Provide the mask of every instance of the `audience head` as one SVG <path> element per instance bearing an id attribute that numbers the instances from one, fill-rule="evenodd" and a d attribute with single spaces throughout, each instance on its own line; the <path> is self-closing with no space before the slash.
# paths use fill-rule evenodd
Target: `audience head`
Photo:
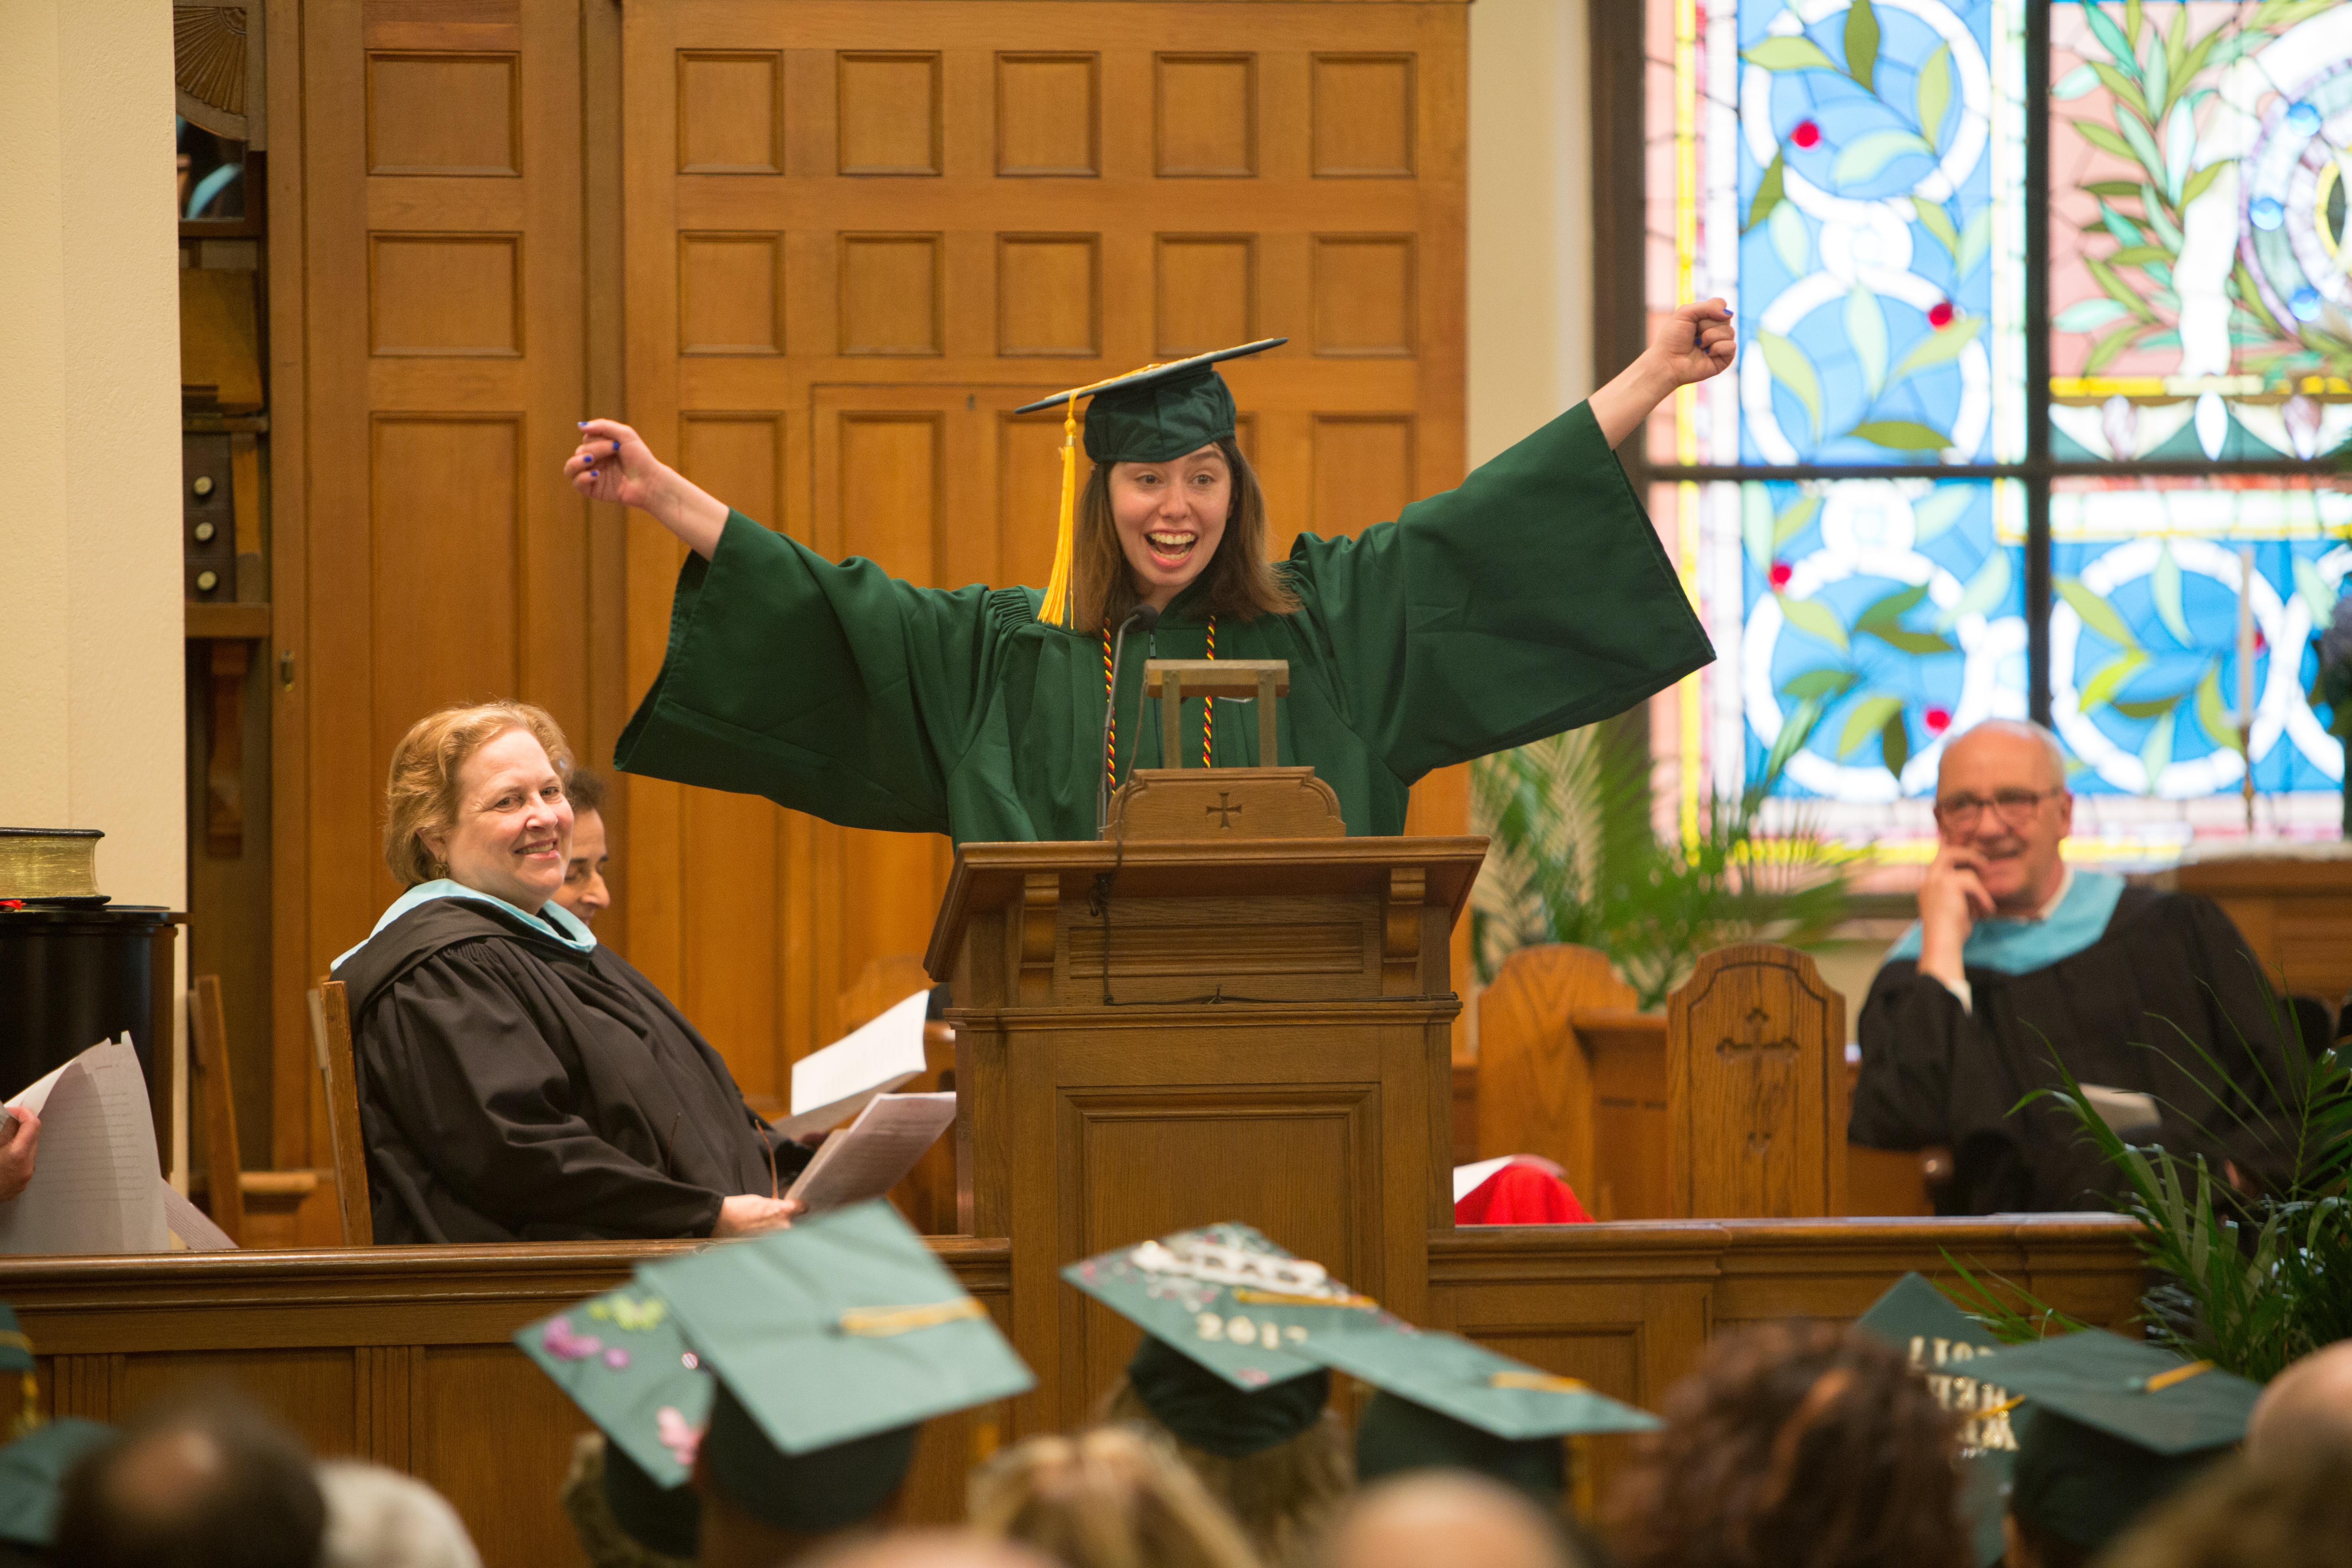
<path id="1" fill-rule="evenodd" d="M 2103 1568 L 2334 1568 L 2344 1562 L 2352 1536 L 2352 1461 L 2342 1449 L 2320 1446 L 2253 1453 L 2219 1465 L 2133 1526 L 2098 1558 Z M 2014 1557 L 2011 1568 L 2023 1568 Z"/>
<path id="2" fill-rule="evenodd" d="M 1663 1429 L 1641 1439 L 1636 1462 L 1613 1499 L 1626 1568 L 1733 1564 L 1759 1568 L 1969 1568 L 1968 1532 L 1960 1518 L 1954 1421 L 1900 1352 L 1868 1337 L 1849 1335 L 1827 1325 L 1772 1326 L 1719 1337 L 1709 1345 L 1695 1372 L 1668 1392 Z"/>
<path id="3" fill-rule="evenodd" d="M 2352 1450 L 2352 1339 L 2332 1343 L 2289 1364 L 2267 1385 L 2254 1407 L 2246 1436 L 2249 1451 L 2263 1458 L 2297 1447 L 2335 1446 Z"/>
<path id="4" fill-rule="evenodd" d="M 1556 1521 L 1517 1490 L 1481 1476 L 1456 1471 L 1423 1471 L 1381 1483 L 1364 1491 L 1342 1514 L 1326 1538 L 1319 1553 L 1320 1568 L 1581 1568 L 1583 1555 L 1573 1549 Z"/>
<path id="5" fill-rule="evenodd" d="M 1567 1486 L 1565 1450 L 1561 1438 L 1512 1439 L 1498 1436 L 1426 1406 L 1386 1392 L 1377 1392 L 1367 1404 L 1358 1423 L 1355 1446 L 1356 1473 L 1360 1485 L 1431 1468 L 1466 1470 L 1511 1488 L 1541 1508 L 1557 1510 Z"/>
<path id="6" fill-rule="evenodd" d="M 866 1526 L 887 1524 L 912 1461 L 919 1426 L 900 1426 L 799 1455 L 780 1450 L 723 1382 L 717 1385 L 709 1423 L 699 1446 L 694 1485 L 701 1499 L 700 1562 L 715 1568 L 763 1568 L 805 1552 L 814 1542 Z"/>
<path id="7" fill-rule="evenodd" d="M 1240 1390 L 1149 1333 L 1107 1402 L 1106 1415 L 1114 1421 L 1136 1424 L 1168 1436 L 1183 1463 L 1237 1522 L 1260 1560 L 1271 1568 L 1301 1563 L 1353 1484 L 1351 1447 L 1339 1418 L 1327 1409 L 1330 1376 L 1324 1370 L 1278 1382 L 1251 1393 Z"/>
<path id="8" fill-rule="evenodd" d="M 2073 797 L 2067 789 L 2064 753 L 2056 737 L 2043 726 L 2021 720 L 1989 720 L 1946 742 L 1939 766 L 1936 810 L 1939 834 L 1945 843 L 1975 850 L 1986 862 L 1979 877 L 2001 913 L 2021 914 L 2034 911 L 2055 892 L 2063 874 L 2061 847 L 2072 826 Z"/>
<path id="9" fill-rule="evenodd" d="M 2018 1443 L 2005 1522 L 2010 1568 L 2082 1568 L 2136 1519 L 2180 1489 L 2220 1457 L 2221 1449 L 2165 1456 L 2048 1409 L 2029 1405 L 2011 1418 Z"/>
<path id="10" fill-rule="evenodd" d="M 445 878 L 535 914 L 562 884 L 574 816 L 564 789 L 572 759 L 561 730 L 546 711 L 529 703 L 499 702 L 445 709 L 416 722 L 397 746 L 388 773 L 385 863 L 404 888 Z"/>
<path id="11" fill-rule="evenodd" d="M 610 857 L 603 809 L 606 790 L 604 781 L 594 773 L 576 767 L 571 773 L 566 786 L 574 818 L 570 850 L 562 883 L 553 894 L 555 900 L 585 924 L 593 924 L 598 913 L 609 907 L 611 900 L 604 872 Z"/>
<path id="12" fill-rule="evenodd" d="M 1063 1568 L 1060 1564 L 1018 1542 L 993 1538 L 973 1530 L 922 1529 L 902 1531 L 840 1544 L 818 1552 L 803 1561 L 802 1568 Z"/>
<path id="13" fill-rule="evenodd" d="M 1241 1531 L 1173 1452 L 1135 1426 L 1100 1426 L 1072 1436 L 1047 1435 L 1024 1440 L 974 1473 L 969 1489 L 971 1523 L 985 1535 L 1024 1543 L 1069 1568 L 1255 1568 L 1255 1560 Z"/>
<path id="14" fill-rule="evenodd" d="M 573 1462 L 560 1496 L 582 1547 L 593 1568 L 666 1568 L 668 1564 L 693 1561 L 699 1550 L 701 1500 L 694 1487 L 684 1484 L 665 1488 L 602 1432 L 589 1432 L 576 1439 Z"/>
<path id="15" fill-rule="evenodd" d="M 158 1407 L 81 1460 L 67 1477 L 58 1521 L 57 1558 L 81 1568 L 316 1568 L 325 1533 L 328 1508 L 309 1458 L 292 1436 L 233 1396 L 216 1394 Z"/>
<path id="16" fill-rule="evenodd" d="M 377 1465 L 334 1460 L 317 1466 L 317 1479 L 325 1501 L 327 1520 L 320 1568 L 481 1568 L 480 1558 L 465 1527 L 450 1504 L 430 1487 L 405 1474 Z"/>

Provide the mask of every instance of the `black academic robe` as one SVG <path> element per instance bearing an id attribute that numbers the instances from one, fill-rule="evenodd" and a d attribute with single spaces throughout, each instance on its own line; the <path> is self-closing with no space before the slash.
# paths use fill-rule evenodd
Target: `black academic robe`
<path id="1" fill-rule="evenodd" d="M 746 1105 L 723 1060 L 652 984 L 604 945 L 583 954 L 488 906 L 444 898 L 415 908 L 372 938 L 334 972 L 350 988 L 361 1116 L 378 1244 L 701 1237 L 710 1234 L 726 1195 L 769 1193 L 805 1163 L 807 1151 L 777 1137 Z"/>
<path id="2" fill-rule="evenodd" d="M 2025 1094 L 2063 1083 L 2049 1057 L 2053 1049 L 2079 1081 L 2155 1097 L 2162 1126 L 2131 1141 L 2160 1143 L 2180 1155 L 2231 1160 L 2255 1176 L 2277 1176 L 2279 1140 L 2244 1124 L 2273 1117 L 2290 1080 L 2263 979 L 2228 916 L 2205 898 L 2133 886 L 2124 889 L 2102 936 L 2088 947 L 2042 969 L 2014 974 L 1968 966 L 1974 1011 L 1910 959 L 1890 960 L 1876 975 L 1858 1022 L 1862 1061 L 1848 1126 L 1852 1142 L 1889 1150 L 1950 1146 L 1956 1167 L 1947 1208 L 1962 1214 L 2104 1209 L 2124 1185 L 2066 1109 L 2043 1099 L 2011 1114 Z"/>

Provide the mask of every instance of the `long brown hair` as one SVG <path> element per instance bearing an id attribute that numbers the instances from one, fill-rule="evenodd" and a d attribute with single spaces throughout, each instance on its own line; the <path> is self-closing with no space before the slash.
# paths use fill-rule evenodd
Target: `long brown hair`
<path id="1" fill-rule="evenodd" d="M 1233 437 L 1221 437 L 1213 444 L 1227 462 L 1230 477 L 1230 500 L 1223 535 L 1198 580 L 1204 587 L 1198 612 L 1236 621 L 1297 611 L 1299 603 L 1275 564 L 1265 560 L 1268 528 L 1265 494 Z M 1110 495 L 1111 464 L 1097 464 L 1091 471 L 1076 509 L 1074 548 L 1074 595 L 1078 630 L 1120 623 L 1139 600 L 1113 515 Z"/>
<path id="2" fill-rule="evenodd" d="M 1030 1437 L 973 1472 L 968 1483 L 969 1518 L 978 1532 L 1032 1545 L 1069 1568 L 1261 1568 L 1242 1531 L 1174 1453 L 1133 1427 L 1097 1426 L 1071 1436 L 1047 1434 Z"/>
<path id="3" fill-rule="evenodd" d="M 1624 1568 L 1966 1568 L 1968 1538 L 1958 1510 L 1955 1417 L 1943 1411 L 1926 1382 L 1893 1348 L 1817 1323 L 1804 1328 L 1772 1325 L 1716 1340 L 1692 1373 L 1667 1393 L 1664 1428 L 1650 1436 L 1613 1498 Z"/>
<path id="4" fill-rule="evenodd" d="M 1104 1401 L 1104 1419 L 1145 1429 L 1165 1442 L 1241 1529 L 1259 1560 L 1269 1568 L 1304 1568 L 1327 1525 L 1345 1501 L 1354 1481 L 1352 1448 L 1346 1427 L 1336 1414 L 1327 1409 L 1309 1428 L 1276 1447 L 1238 1460 L 1185 1445 L 1158 1420 L 1123 1373 Z"/>

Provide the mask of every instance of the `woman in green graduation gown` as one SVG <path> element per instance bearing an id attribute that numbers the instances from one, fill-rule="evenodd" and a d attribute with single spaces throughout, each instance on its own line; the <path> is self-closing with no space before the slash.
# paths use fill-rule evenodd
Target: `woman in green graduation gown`
<path id="1" fill-rule="evenodd" d="M 1191 362 L 1096 389 L 1084 423 L 1092 468 L 1050 587 L 919 589 L 860 558 L 836 563 L 734 511 L 660 462 L 627 426 L 592 420 L 565 471 L 583 496 L 643 508 L 688 543 L 663 668 L 615 747 L 620 769 L 755 795 L 851 827 L 947 833 L 956 842 L 1094 838 L 1114 631 L 1139 606 L 1157 611 L 1150 658 L 1286 659 L 1291 671 L 1273 758 L 1259 757 L 1256 723 L 1188 700 L 1181 731 L 1218 765 L 1310 764 L 1336 792 L 1350 834 L 1402 832 L 1411 784 L 1429 771 L 1612 716 L 1710 661 L 1713 651 L 1612 449 L 1675 388 L 1720 373 L 1735 353 L 1728 309 L 1713 300 L 1675 311 L 1639 360 L 1598 393 L 1475 470 L 1461 484 L 1348 540 L 1301 535 L 1286 562 L 1266 563 L 1263 496 L 1234 438 L 1234 405 L 1213 366 Z M 1140 721 L 1142 658 L 1122 658 L 1109 760 L 1117 774 L 1162 764 L 1158 722 Z"/>

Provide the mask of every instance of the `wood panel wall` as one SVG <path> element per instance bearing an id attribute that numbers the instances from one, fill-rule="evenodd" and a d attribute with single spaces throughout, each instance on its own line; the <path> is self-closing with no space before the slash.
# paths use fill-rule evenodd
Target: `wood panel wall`
<path id="1" fill-rule="evenodd" d="M 612 740 L 659 665 L 679 547 L 654 524 L 578 501 L 558 475 L 583 416 L 623 416 L 704 486 L 831 555 L 864 554 L 919 584 L 1043 583 L 1058 489 L 1059 422 L 1009 415 L 1038 394 L 1225 342 L 1288 334 L 1291 346 L 1232 375 L 1284 551 L 1295 531 L 1350 532 L 1461 477 L 1465 12 L 1457 0 L 1374 5 L 788 0 L 271 0 L 270 25 L 275 742 L 274 1163 L 324 1163 L 300 995 L 395 895 L 379 853 L 382 785 L 392 746 L 415 719 L 447 701 L 514 695 L 549 707 L 588 762 L 608 765 Z M 940 838 L 845 832 L 751 799 L 632 780 L 613 803 L 616 905 L 600 931 L 698 1020 L 763 1109 L 787 1095 L 789 1063 L 841 1030 L 838 1000 L 874 960 L 923 951 L 950 858 Z M 1467 786 L 1458 769 L 1416 790 L 1414 831 L 1463 831 Z"/>
<path id="2" fill-rule="evenodd" d="M 680 0 L 628 7 L 624 33 L 629 417 L 699 484 L 830 556 L 863 555 L 920 584 L 1042 583 L 1050 565 L 1061 422 L 1010 414 L 1040 394 L 1213 346 L 1286 334 L 1289 347 L 1229 372 L 1285 552 L 1296 531 L 1350 532 L 1461 473 L 1465 13 L 1458 5 L 1252 5 Z M 787 1094 L 790 1061 L 840 1031 L 836 999 L 872 961 L 924 950 L 950 858 L 940 838 L 841 830 L 753 800 L 632 779 L 625 903 L 626 951 L 719 1040 L 754 1103 Z M 640 522 L 628 542 L 628 683 L 642 690 L 659 666 L 680 546 Z M 1463 781 L 1448 776 L 1420 792 L 1414 829 L 1461 832 L 1467 816 Z"/>

